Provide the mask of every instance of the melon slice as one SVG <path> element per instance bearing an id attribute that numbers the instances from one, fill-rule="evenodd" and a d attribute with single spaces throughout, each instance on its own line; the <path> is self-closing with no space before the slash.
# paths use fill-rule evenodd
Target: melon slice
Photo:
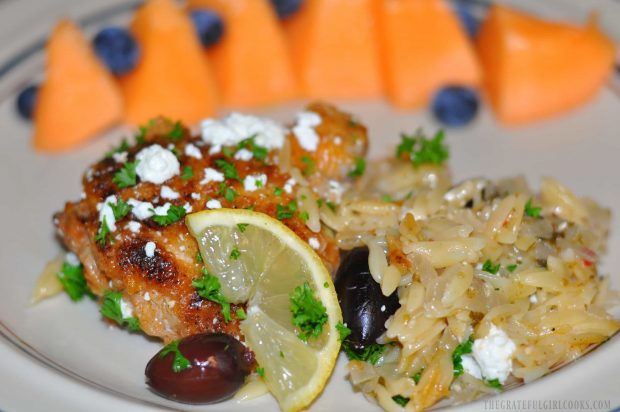
<path id="1" fill-rule="evenodd" d="M 293 58 L 294 67 L 299 79 L 302 93 L 305 97 L 321 99 L 347 99 L 376 97 L 382 94 L 383 89 L 379 58 L 376 24 L 374 17 L 376 0 L 306 0 L 299 11 L 285 22 L 285 26 L 289 40 L 289 45 Z"/>
<path id="2" fill-rule="evenodd" d="M 379 0 L 378 18 L 384 78 L 388 97 L 395 106 L 403 108 L 416 108 L 428 104 L 435 92 L 440 88 L 447 85 L 478 86 L 481 76 L 480 69 L 473 46 L 453 10 L 449 8 L 444 0 Z"/>
<path id="3" fill-rule="evenodd" d="M 67 150 L 93 137 L 121 120 L 123 108 L 122 96 L 114 80 L 92 50 L 80 29 L 70 20 L 61 20 L 55 27 L 46 47 L 46 77 L 40 89 L 34 113 L 34 145 L 37 150 L 51 152 Z"/>
<path id="4" fill-rule="evenodd" d="M 516 125 L 543 119 L 568 111 L 592 99 L 604 84 L 613 69 L 615 50 L 613 42 L 602 33 L 594 20 L 581 27 L 574 25 L 550 22 L 512 10 L 503 6 L 494 6 L 483 24 L 477 42 L 478 49 L 485 74 L 484 89 L 499 120 L 508 125 Z"/>
<path id="5" fill-rule="evenodd" d="M 250 107 L 283 102 L 298 95 L 297 83 L 294 75 L 292 63 L 283 32 L 270 0 L 189 0 L 189 8 L 206 8 L 219 14 L 224 23 L 225 30 L 220 42 L 208 50 L 224 104 L 229 106 Z"/>
<path id="6" fill-rule="evenodd" d="M 208 60 L 204 54 L 190 19 L 172 0 L 148 0 L 136 13 L 129 27 L 143 50 L 140 61 L 134 70 L 121 78 L 120 82 L 125 98 L 125 121 L 134 125 L 140 124 L 158 116 L 164 116 L 191 125 L 206 117 L 212 116 L 216 113 L 217 96 L 215 83 Z"/>

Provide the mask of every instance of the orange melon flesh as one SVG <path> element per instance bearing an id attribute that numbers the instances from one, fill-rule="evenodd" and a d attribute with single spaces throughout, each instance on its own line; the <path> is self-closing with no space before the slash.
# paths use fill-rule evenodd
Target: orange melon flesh
<path id="1" fill-rule="evenodd" d="M 46 47 L 46 77 L 40 89 L 34 113 L 34 146 L 37 150 L 51 152 L 67 150 L 82 143 L 111 126 L 120 121 L 123 109 L 122 96 L 114 80 L 92 50 L 89 43 L 76 25 L 68 20 L 61 20 L 55 27 Z"/>
<path id="2" fill-rule="evenodd" d="M 288 37 L 294 65 L 303 95 L 308 98 L 325 99 L 343 99 L 370 98 L 380 96 L 383 91 L 382 78 L 380 68 L 376 23 L 374 17 L 374 0 L 306 0 L 299 11 L 285 22 L 285 27 Z"/>
<path id="3" fill-rule="evenodd" d="M 120 79 L 121 88 L 125 97 L 125 109 L 124 120 L 131 125 L 142 124 L 155 117 L 162 116 L 181 121 L 190 125 L 215 114 L 217 107 L 217 96 L 215 82 L 212 76 L 212 70 L 200 44 L 190 18 L 171 0 L 149 0 L 135 13 L 130 29 L 141 46 L 142 54 L 139 62 L 135 69 Z"/>
<path id="4" fill-rule="evenodd" d="M 387 94 L 391 102 L 396 106 L 402 108 L 415 108 L 427 105 L 438 88 L 448 85 L 476 86 L 480 83 L 481 71 L 473 47 L 454 12 L 450 9 L 444 0 L 379 0 L 377 16 L 379 21 L 383 69 Z"/>
<path id="5" fill-rule="evenodd" d="M 592 99 L 601 88 L 613 69 L 615 50 L 613 42 L 600 32 L 594 20 L 582 27 L 568 24 L 550 22 L 512 10 L 503 6 L 494 6 L 482 27 L 477 42 L 478 49 L 485 74 L 484 89 L 499 120 L 507 125 L 517 125 L 540 120 L 568 111 Z"/>
<path id="6" fill-rule="evenodd" d="M 209 49 L 207 53 L 211 59 L 223 102 L 227 106 L 250 107 L 283 102 L 298 96 L 298 89 L 293 70 L 292 63 L 283 32 L 270 0 L 190 0 L 188 4 L 190 8 L 206 8 L 219 14 L 225 24 L 225 31 L 219 43 Z"/>

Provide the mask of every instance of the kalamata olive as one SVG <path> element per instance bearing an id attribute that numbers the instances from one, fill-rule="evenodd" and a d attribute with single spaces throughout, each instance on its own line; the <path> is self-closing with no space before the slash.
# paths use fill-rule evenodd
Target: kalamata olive
<path id="1" fill-rule="evenodd" d="M 342 260 L 336 276 L 336 289 L 343 316 L 344 321 L 351 332 L 347 340 L 352 347 L 359 349 L 374 343 L 379 336 L 386 331 L 385 322 L 400 306 L 396 292 L 389 296 L 384 296 L 379 285 L 371 276 L 368 263 L 369 250 L 365 247 L 358 247 L 350 251 Z"/>
<path id="2" fill-rule="evenodd" d="M 179 341 L 176 350 L 172 350 L 167 346 L 155 355 L 146 366 L 145 372 L 147 379 L 147 383 L 154 391 L 163 396 L 178 401 L 188 403 L 210 403 L 222 401 L 230 397 L 243 385 L 245 377 L 250 373 L 252 365 L 242 344 L 230 335 L 219 333 L 212 334 L 206 333 L 186 337 Z M 174 372 L 175 359 L 178 372 Z"/>

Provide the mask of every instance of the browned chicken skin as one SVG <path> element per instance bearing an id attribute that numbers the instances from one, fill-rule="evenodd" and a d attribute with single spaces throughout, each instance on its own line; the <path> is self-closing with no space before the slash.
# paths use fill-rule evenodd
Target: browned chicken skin
<path id="1" fill-rule="evenodd" d="M 121 291 L 124 299 L 132 304 L 142 329 L 146 334 L 162 338 L 165 342 L 202 332 L 224 332 L 240 338 L 239 323 L 235 316 L 236 306 L 232 306 L 233 321 L 225 322 L 218 304 L 200 297 L 192 286 L 192 280 L 201 276 L 202 265 L 197 259 L 198 247 L 182 220 L 162 227 L 151 218 L 139 221 L 131 213 L 116 222 L 116 228 L 110 240 L 103 245 L 95 240 L 101 225 L 97 206 L 112 194 L 126 202 L 131 198 L 160 206 L 167 202 L 178 206 L 189 205 L 193 211 L 203 210 L 208 200 L 217 198 L 223 207 L 236 208 L 251 208 L 276 218 L 278 205 L 286 205 L 295 199 L 296 185 L 291 192 L 274 193 L 277 187 L 282 188 L 291 176 L 276 165 L 277 151 L 270 152 L 266 161 L 252 159 L 248 161 L 234 160 L 221 153 L 209 155 L 210 147 L 202 142 L 200 136 L 193 137 L 183 128 L 183 136 L 173 141 L 167 136 L 174 126 L 171 122 L 159 119 L 149 127 L 143 142 L 127 150 L 127 161 L 132 162 L 140 150 L 155 143 L 170 148 L 173 144 L 182 169 L 190 165 L 195 175 L 187 180 L 178 175 L 163 183 L 179 194 L 178 199 L 170 200 L 160 198 L 161 185 L 139 181 L 135 186 L 120 188 L 112 181 L 115 175 L 124 165 L 109 156 L 92 166 L 83 177 L 84 195 L 81 201 L 66 204 L 64 210 L 55 215 L 54 222 L 61 238 L 69 250 L 75 253 L 83 264 L 85 276 L 92 291 L 100 297 L 107 290 Z M 365 128 L 353 122 L 350 116 L 324 104 L 314 104 L 307 108 L 321 115 L 322 123 L 316 130 L 320 137 L 319 148 L 311 154 L 302 150 L 291 133 L 288 137 L 291 148 L 291 163 L 302 168 L 302 156 L 313 156 L 317 166 L 315 170 L 309 171 L 307 178 L 316 187 L 328 180 L 344 181 L 356 158 L 365 155 L 367 137 Z M 339 264 L 338 247 L 326 228 L 317 233 L 311 231 L 299 214 L 282 221 L 305 241 L 314 236 L 321 245 L 316 251 L 332 274 Z M 250 174 L 265 173 L 268 183 L 254 192 L 245 191 L 242 182 L 227 178 L 222 186 L 219 182 L 200 183 L 207 167 L 217 168 L 216 159 L 224 159 L 235 166 L 241 179 Z M 201 159 L 185 155 L 185 146 L 190 143 L 198 147 L 202 155 Z M 222 188 L 231 187 L 238 195 L 232 201 L 225 198 Z M 154 254 L 148 257 L 144 249 L 148 242 L 153 242 L 157 245 Z M 140 223 L 139 230 L 130 230 L 128 225 L 131 221 Z"/>

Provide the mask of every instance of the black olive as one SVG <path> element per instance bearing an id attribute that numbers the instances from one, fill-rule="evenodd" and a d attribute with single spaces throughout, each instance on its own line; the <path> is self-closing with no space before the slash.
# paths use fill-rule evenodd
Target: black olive
<path id="1" fill-rule="evenodd" d="M 164 349 L 156 354 L 148 363 L 145 370 L 148 385 L 158 394 L 176 401 L 188 403 L 210 403 L 222 401 L 232 396 L 244 383 L 245 377 L 250 373 L 252 365 L 242 344 L 230 335 L 219 333 L 212 334 L 206 333 L 186 337 L 178 342 L 178 353 L 173 351 L 163 356 L 159 356 Z M 175 356 L 183 356 L 189 363 L 190 367 L 176 372 L 172 369 Z"/>
<path id="2" fill-rule="evenodd" d="M 342 260 L 336 276 L 336 289 L 344 321 L 351 332 L 347 340 L 353 348 L 360 349 L 375 343 L 377 338 L 386 331 L 385 322 L 400 306 L 396 292 L 388 296 L 384 296 L 379 285 L 371 276 L 368 263 L 369 250 L 365 247 L 359 247 L 350 251 Z"/>

